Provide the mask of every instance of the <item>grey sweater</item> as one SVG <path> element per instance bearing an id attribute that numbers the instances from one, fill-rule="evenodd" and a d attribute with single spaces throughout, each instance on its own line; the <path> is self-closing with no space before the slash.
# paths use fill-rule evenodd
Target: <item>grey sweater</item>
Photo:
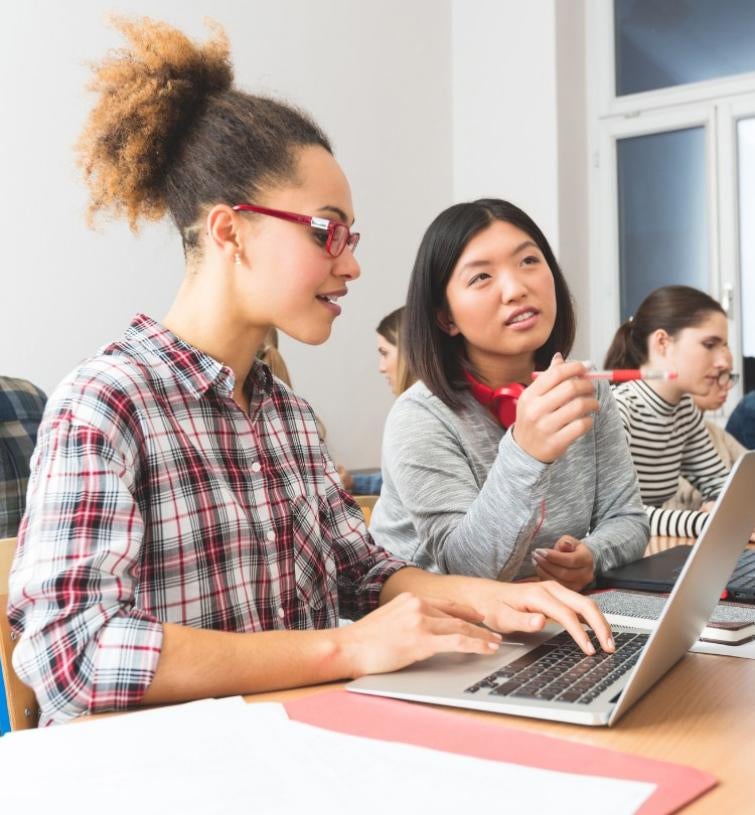
<path id="1" fill-rule="evenodd" d="M 489 412 L 465 392 L 463 408 L 455 413 L 418 381 L 395 402 L 385 425 L 382 454 L 383 488 L 372 515 L 370 530 L 377 543 L 399 556 L 432 571 L 507 579 L 534 574 L 529 553 L 536 548 L 550 548 L 561 535 L 569 534 L 584 541 L 593 554 L 598 572 L 642 557 L 650 532 L 618 410 L 606 382 L 598 382 L 596 390 L 600 405 L 592 430 L 573 443 L 563 456 L 551 464 L 543 464 L 518 447 L 510 430 L 506 433 Z"/>

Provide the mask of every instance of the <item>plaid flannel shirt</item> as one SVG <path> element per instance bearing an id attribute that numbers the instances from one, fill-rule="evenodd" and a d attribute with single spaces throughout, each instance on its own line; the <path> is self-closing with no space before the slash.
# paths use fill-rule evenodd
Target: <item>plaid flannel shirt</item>
<path id="1" fill-rule="evenodd" d="M 232 400 L 233 372 L 141 314 L 135 318 L 123 340 L 108 346 L 68 377 L 50 399 L 33 460 L 28 501 L 10 581 L 9 618 L 20 639 L 14 653 L 14 668 L 34 690 L 40 703 L 42 724 L 63 721 L 86 712 L 127 708 L 139 702 L 154 676 L 162 645 L 162 622 L 233 632 L 334 627 L 340 617 L 356 618 L 376 607 L 384 581 L 405 564 L 372 543 L 357 505 L 342 489 L 333 465 L 323 447 L 312 408 L 272 377 L 266 365 L 256 362 L 245 385 L 251 401 L 248 416 Z"/>
<path id="2" fill-rule="evenodd" d="M 0 377 L 0 538 L 16 536 L 24 511 L 27 485 L 30 471 L 30 462 L 35 445 L 38 427 L 42 419 L 46 400 L 45 394 L 29 382 L 19 379 Z"/>

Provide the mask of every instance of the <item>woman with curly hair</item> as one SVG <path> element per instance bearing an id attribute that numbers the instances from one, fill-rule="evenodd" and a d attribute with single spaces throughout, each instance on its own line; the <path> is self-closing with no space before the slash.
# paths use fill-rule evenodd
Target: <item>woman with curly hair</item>
<path id="1" fill-rule="evenodd" d="M 372 542 L 353 499 L 344 492 L 320 439 L 313 411 L 255 358 L 271 326 L 309 345 L 325 342 L 342 307 L 338 302 L 360 274 L 351 190 L 326 137 L 310 118 L 286 104 L 234 89 L 227 42 L 221 31 L 202 47 L 165 24 L 145 19 L 116 23 L 131 45 L 97 66 L 93 86 L 99 95 L 79 147 L 91 194 L 91 215 L 105 210 L 124 215 L 131 225 L 170 214 L 183 240 L 187 272 L 163 320 L 137 315 L 124 335 L 73 370 L 51 397 L 40 432 L 10 586 L 9 617 L 20 638 L 14 653 L 14 668 L 37 694 L 43 725 L 105 710 L 309 684 L 395 669 L 442 651 L 490 653 L 499 647 L 501 630 L 539 630 L 547 615 L 563 623 L 587 653 L 594 651 L 579 619 L 587 619 L 608 651 L 613 649 L 610 630 L 592 602 L 553 584 L 522 586 L 430 575 L 391 556 Z M 359 620 L 338 628 L 339 617 Z"/>

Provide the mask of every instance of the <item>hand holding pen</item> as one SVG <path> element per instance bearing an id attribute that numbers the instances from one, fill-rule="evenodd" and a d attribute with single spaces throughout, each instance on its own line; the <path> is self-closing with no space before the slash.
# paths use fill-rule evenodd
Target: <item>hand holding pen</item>
<path id="1" fill-rule="evenodd" d="M 559 458 L 575 440 L 591 429 L 593 422 L 592 415 L 600 410 L 593 383 L 587 375 L 589 371 L 583 362 L 575 361 L 565 362 L 558 352 L 553 358 L 547 371 L 540 372 L 533 383 L 524 390 L 517 403 L 515 424 L 513 430 L 514 439 L 520 448 L 543 463 L 550 463 Z"/>

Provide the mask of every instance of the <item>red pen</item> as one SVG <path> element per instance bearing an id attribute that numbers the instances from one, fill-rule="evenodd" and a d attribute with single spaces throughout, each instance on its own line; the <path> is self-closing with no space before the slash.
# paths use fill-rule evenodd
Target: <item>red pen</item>
<path id="1" fill-rule="evenodd" d="M 588 371 L 582 376 L 589 379 L 605 379 L 615 384 L 635 380 L 673 380 L 677 378 L 678 374 L 674 371 L 668 371 L 650 370 L 642 371 L 638 369 L 616 369 L 612 370 L 606 370 Z M 534 371 L 531 376 L 534 379 L 545 371 Z"/>

